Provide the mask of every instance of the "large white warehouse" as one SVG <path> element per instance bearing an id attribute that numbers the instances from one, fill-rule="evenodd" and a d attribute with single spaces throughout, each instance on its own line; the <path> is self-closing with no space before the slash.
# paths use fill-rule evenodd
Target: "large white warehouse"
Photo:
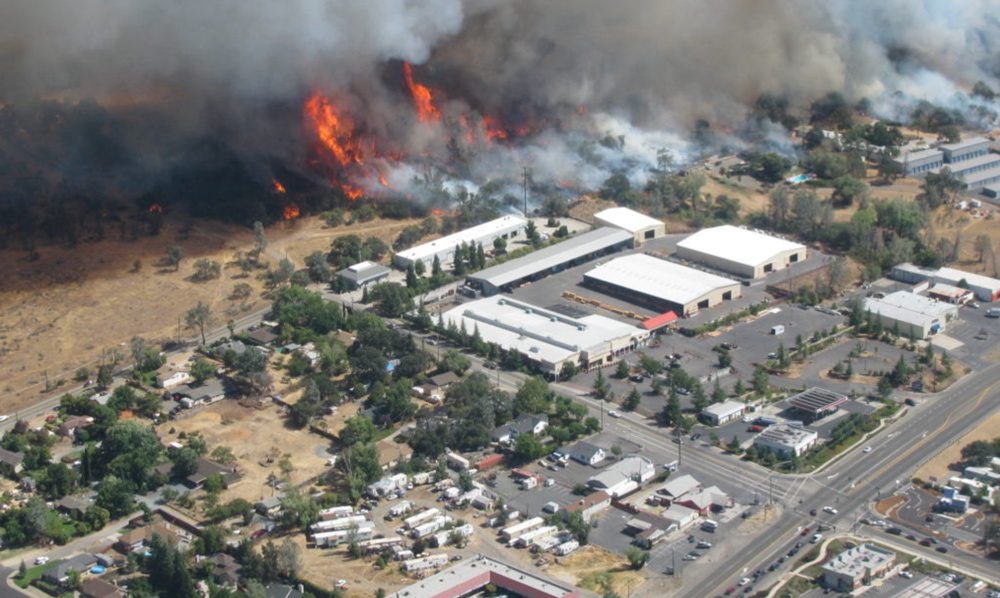
<path id="1" fill-rule="evenodd" d="M 781 270 L 794 263 L 804 261 L 807 256 L 807 249 L 804 245 L 767 234 L 729 225 L 724 225 L 699 231 L 678 243 L 676 255 L 684 259 L 749 279 L 761 278 L 773 271 Z"/>
<path id="2" fill-rule="evenodd" d="M 689 316 L 727 300 L 731 300 L 741 296 L 741 286 L 739 282 L 644 254 L 633 254 L 614 259 L 591 270 L 584 274 L 584 285 L 660 312 L 671 310 L 680 315 Z"/>
<path id="3" fill-rule="evenodd" d="M 604 210 L 595 214 L 594 226 L 607 226 L 624 230 L 632 234 L 636 245 L 640 244 L 644 241 L 665 235 L 665 225 L 662 221 L 625 207 L 616 207 Z"/>
<path id="4" fill-rule="evenodd" d="M 512 215 L 507 215 L 405 250 L 397 253 L 393 257 L 393 261 L 399 268 L 405 268 L 419 261 L 423 261 L 426 267 L 430 267 L 436 255 L 442 265 L 451 261 L 455 253 L 455 249 L 461 245 L 481 244 L 486 249 L 490 249 L 495 239 L 499 238 L 508 239 L 516 238 L 523 235 L 523 231 L 527 225 L 527 221 L 523 217 Z"/>
<path id="5" fill-rule="evenodd" d="M 580 318 L 574 318 L 504 296 L 494 296 L 463 304 L 443 314 L 445 322 L 464 329 L 471 334 L 477 329 L 484 342 L 495 343 L 506 350 L 516 350 L 550 376 L 556 376 L 567 362 L 585 370 L 617 361 L 621 356 L 645 344 L 650 332 L 600 315 L 590 315 Z"/>
<path id="6" fill-rule="evenodd" d="M 879 317 L 884 328 L 891 330 L 898 326 L 901 335 L 922 339 L 944 330 L 948 322 L 958 318 L 958 306 L 951 303 L 939 301 L 905 291 L 898 291 L 881 298 L 868 298 L 865 302 L 865 309 Z"/>

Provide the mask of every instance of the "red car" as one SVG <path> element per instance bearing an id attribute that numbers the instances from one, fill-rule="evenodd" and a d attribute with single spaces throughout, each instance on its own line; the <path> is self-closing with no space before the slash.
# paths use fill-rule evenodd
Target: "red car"
<path id="1" fill-rule="evenodd" d="M 805 527 L 801 530 L 800 534 L 801 536 L 805 536 L 809 533 L 810 529 L 809 527 Z"/>

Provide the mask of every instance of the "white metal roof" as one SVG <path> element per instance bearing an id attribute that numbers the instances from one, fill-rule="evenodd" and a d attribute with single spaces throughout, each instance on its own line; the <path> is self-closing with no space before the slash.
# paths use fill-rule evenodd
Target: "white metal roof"
<path id="1" fill-rule="evenodd" d="M 586 278 L 617 286 L 682 305 L 693 302 L 718 289 L 735 286 L 739 286 L 739 282 L 644 254 L 633 254 L 614 259 L 585 273 Z"/>
<path id="2" fill-rule="evenodd" d="M 528 223 L 524 218 L 514 215 L 506 215 L 501 217 L 451 234 L 397 253 L 401 257 L 411 261 L 429 258 L 437 254 L 454 249 L 463 243 L 479 242 L 485 239 L 497 236 L 516 229 L 525 227 Z"/>
<path id="3" fill-rule="evenodd" d="M 1000 280 L 979 274 L 967 272 L 951 268 L 945 267 L 940 269 L 935 273 L 935 277 L 952 284 L 956 285 L 963 279 L 971 286 L 983 287 L 994 291 L 1000 289 Z"/>
<path id="4" fill-rule="evenodd" d="M 598 352 L 607 344 L 613 341 L 624 342 L 631 338 L 648 336 L 648 331 L 599 315 L 589 315 L 582 318 L 574 318 L 501 295 L 497 295 L 463 304 L 443 314 L 443 319 L 461 328 L 463 322 L 467 332 L 471 334 L 477 327 L 483 341 L 496 343 L 507 349 L 514 349 L 534 360 L 554 364 L 576 355 L 583 351 Z"/>
<path id="5" fill-rule="evenodd" d="M 658 493 L 668 495 L 677 498 L 699 487 L 699 483 L 692 475 L 686 474 L 670 480 L 662 486 Z"/>
<path id="6" fill-rule="evenodd" d="M 740 413 L 746 409 L 746 404 L 737 401 L 727 400 L 720 403 L 710 405 L 703 410 L 703 412 L 715 415 L 717 418 L 722 419 L 737 413 Z"/>
<path id="7" fill-rule="evenodd" d="M 721 226 L 705 229 L 693 234 L 679 243 L 678 247 L 715 256 L 739 264 L 755 267 L 768 261 L 782 252 L 805 249 L 804 245 L 783 239 L 771 235 L 729 225 Z"/>
<path id="8" fill-rule="evenodd" d="M 957 308 L 954 304 L 940 301 L 905 291 L 898 291 L 888 295 L 881 299 L 870 298 L 865 301 L 865 310 L 900 321 L 924 326 L 931 323 L 936 319 L 946 318 L 948 314 L 956 312 Z"/>
<path id="9" fill-rule="evenodd" d="M 939 149 L 953 152 L 964 149 L 980 145 L 989 145 L 990 141 L 983 137 L 977 136 L 952 143 L 939 145 Z"/>
<path id="10" fill-rule="evenodd" d="M 613 207 L 594 214 L 595 221 L 628 231 L 634 234 L 651 227 L 662 226 L 663 222 L 634 210 L 624 207 Z"/>

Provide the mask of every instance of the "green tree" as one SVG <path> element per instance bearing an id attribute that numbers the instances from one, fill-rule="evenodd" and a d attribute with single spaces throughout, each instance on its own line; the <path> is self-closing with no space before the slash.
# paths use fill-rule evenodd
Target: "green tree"
<path id="1" fill-rule="evenodd" d="M 569 361 L 567 361 L 562 364 L 560 371 L 560 379 L 565 380 L 569 380 L 573 378 L 578 372 L 578 368 L 576 364 Z"/>
<path id="2" fill-rule="evenodd" d="M 448 349 L 442 356 L 439 362 L 439 366 L 441 369 L 453 372 L 461 377 L 471 366 L 471 361 L 465 355 L 454 349 Z"/>
<path id="3" fill-rule="evenodd" d="M 326 283 L 330 281 L 332 277 L 331 269 L 326 254 L 321 251 L 316 251 L 306 256 L 304 261 L 309 277 L 313 282 L 322 283 Z"/>
<path id="4" fill-rule="evenodd" d="M 609 388 L 607 382 L 604 377 L 602 370 L 598 369 L 597 375 L 593 384 L 593 392 L 594 396 L 601 400 L 607 399 L 609 391 Z"/>
<path id="5" fill-rule="evenodd" d="M 520 414 L 524 413 L 533 414 L 547 413 L 552 400 L 552 394 L 547 383 L 541 378 L 536 376 L 527 379 L 524 381 L 515 396 L 513 404 L 513 410 L 515 414 Z"/>
<path id="6" fill-rule="evenodd" d="M 207 344 L 205 333 L 205 329 L 214 324 L 214 319 L 210 306 L 199 301 L 196 306 L 187 311 L 185 315 L 185 320 L 186 328 L 192 330 L 197 330 L 201 337 L 202 345 Z"/>
<path id="7" fill-rule="evenodd" d="M 580 545 L 584 545 L 588 544 L 589 534 L 591 527 L 590 523 L 584 519 L 582 512 L 578 511 L 570 512 L 566 517 L 565 522 L 566 529 L 572 534 L 574 538 Z"/>
<path id="8" fill-rule="evenodd" d="M 752 377 L 752 386 L 755 392 L 761 395 L 766 395 L 770 388 L 767 372 L 761 366 L 757 366 L 754 370 Z"/>
<path id="9" fill-rule="evenodd" d="M 183 248 L 177 245 L 169 245 L 166 250 L 166 263 L 174 268 L 175 272 L 179 270 L 179 265 L 184 256 L 184 252 Z"/>
<path id="10" fill-rule="evenodd" d="M 843 206 L 849 206 L 865 197 L 867 193 L 868 188 L 865 182 L 850 175 L 845 175 L 834 179 L 833 184 L 834 191 L 833 196 L 834 200 L 839 204 Z"/>
<path id="11" fill-rule="evenodd" d="M 633 546 L 628 546 L 624 553 L 630 565 L 633 570 L 640 570 L 647 564 L 650 558 L 650 553 Z"/>
<path id="12" fill-rule="evenodd" d="M 221 264 L 217 261 L 206 258 L 201 258 L 195 261 L 193 279 L 197 281 L 204 281 L 216 279 L 221 276 Z"/>
<path id="13" fill-rule="evenodd" d="M 633 387 L 622 403 L 623 408 L 629 411 L 633 411 L 641 404 L 641 397 L 637 389 Z"/>
<path id="14" fill-rule="evenodd" d="M 215 369 L 215 365 L 200 357 L 198 357 L 192 365 L 190 372 L 196 384 L 200 385 L 214 375 Z"/>
<path id="15" fill-rule="evenodd" d="M 639 365 L 643 371 L 645 371 L 647 375 L 654 376 L 662 372 L 663 366 L 661 362 L 650 356 L 644 353 L 639 356 L 640 358 Z"/>
<path id="16" fill-rule="evenodd" d="M 254 246 L 251 252 L 253 257 L 253 261 L 259 263 L 261 255 L 268 245 L 268 241 L 266 235 L 263 224 L 258 221 L 253 222 Z"/>
<path id="17" fill-rule="evenodd" d="M 513 454 L 516 461 L 523 464 L 530 462 L 542 456 L 546 453 L 546 448 L 537 437 L 530 433 L 526 433 L 517 435 L 514 445 Z"/>
<path id="18" fill-rule="evenodd" d="M 359 443 L 365 444 L 373 441 L 377 433 L 376 429 L 370 418 L 366 416 L 360 415 L 346 419 L 344 426 L 339 435 L 342 446 L 352 446 Z"/>
<path id="19" fill-rule="evenodd" d="M 620 360 L 617 364 L 614 377 L 618 379 L 624 379 L 628 377 L 630 373 L 630 368 L 628 362 L 624 360 Z"/>
<path id="20" fill-rule="evenodd" d="M 111 475 L 104 478 L 100 485 L 95 503 L 99 507 L 107 510 L 111 516 L 117 518 L 130 513 L 134 507 L 133 493 L 131 485 L 126 481 Z"/>

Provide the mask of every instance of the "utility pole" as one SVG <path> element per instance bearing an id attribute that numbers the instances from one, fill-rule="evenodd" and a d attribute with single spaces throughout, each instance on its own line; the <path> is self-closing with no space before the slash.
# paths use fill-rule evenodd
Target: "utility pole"
<path id="1" fill-rule="evenodd" d="M 524 211 L 524 215 L 527 219 L 528 215 L 528 188 L 529 182 L 531 175 L 531 170 L 529 167 L 525 166 L 522 173 L 523 179 L 522 178 L 523 192 Z"/>

